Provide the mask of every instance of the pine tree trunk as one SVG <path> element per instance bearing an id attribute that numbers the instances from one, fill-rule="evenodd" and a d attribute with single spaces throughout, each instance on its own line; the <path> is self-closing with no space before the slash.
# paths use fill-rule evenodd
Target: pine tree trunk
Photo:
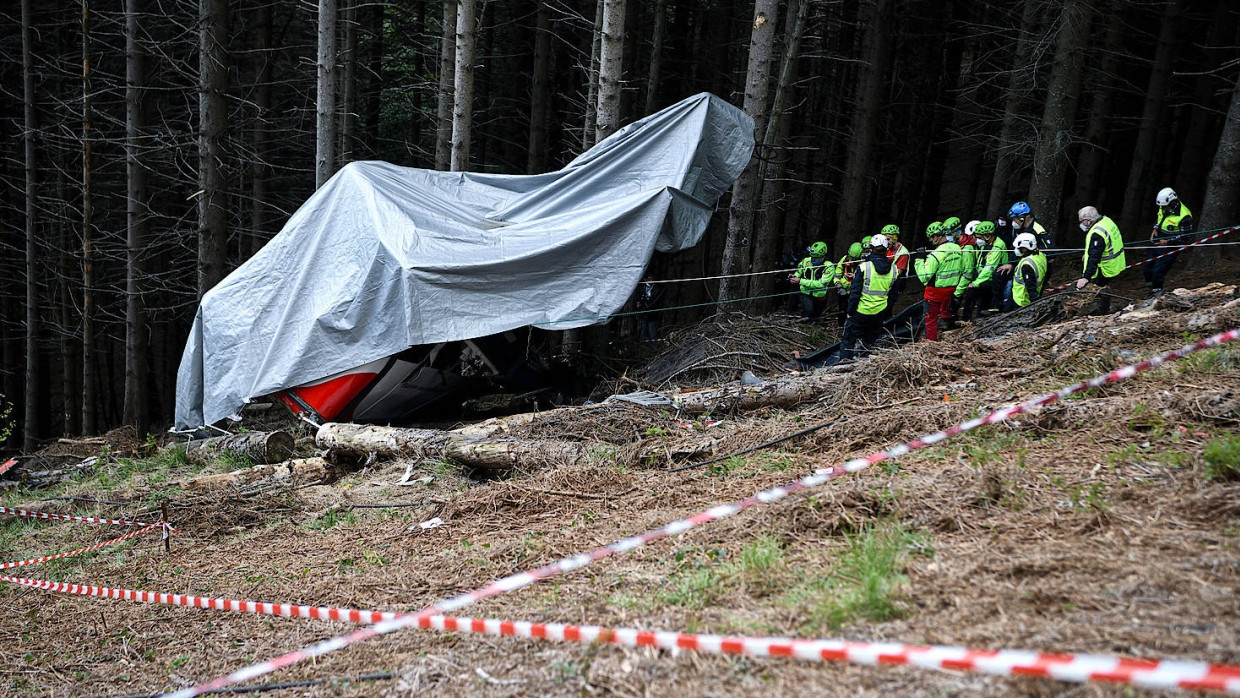
<path id="1" fill-rule="evenodd" d="M 95 384 L 92 360 L 94 330 L 93 257 L 93 215 L 94 193 L 92 177 L 93 171 L 93 113 L 92 86 L 93 68 L 90 49 L 91 21 L 89 0 L 82 0 L 82 60 L 83 66 L 82 99 L 82 224 L 83 290 L 81 314 L 82 344 L 79 356 L 80 366 L 73 368 L 73 372 L 81 371 L 80 412 L 77 418 L 69 421 L 77 427 L 68 433 L 93 433 L 95 426 L 94 412 Z"/>
<path id="2" fill-rule="evenodd" d="M 146 173 L 141 158 L 141 140 L 144 127 L 143 94 L 145 87 L 144 61 L 139 40 L 139 0 L 126 0 L 125 14 L 126 58 L 126 88 L 125 92 L 126 130 L 125 146 L 127 187 L 126 210 L 127 231 L 125 375 L 122 419 L 124 423 L 135 427 L 139 435 L 146 434 L 149 424 L 149 415 L 147 407 L 148 349 L 147 323 L 143 297 L 144 265 L 148 203 L 146 193 Z"/>
<path id="3" fill-rule="evenodd" d="M 454 100 L 455 66 L 458 5 L 457 0 L 445 0 L 443 6 L 443 21 L 441 34 L 439 86 L 437 96 L 437 118 L 435 164 L 437 170 L 451 170 L 452 154 L 453 108 Z"/>
<path id="4" fill-rule="evenodd" d="M 1154 195 L 1163 185 L 1153 180 L 1156 140 L 1159 136 L 1159 122 L 1164 110 L 1176 45 L 1176 31 L 1182 8 L 1182 0 L 1172 0 L 1167 5 L 1162 20 L 1152 69 L 1144 97 L 1144 107 L 1123 200 L 1123 207 L 1118 222 L 1121 230 L 1134 234 L 1141 228 L 1153 225 Z"/>
<path id="5" fill-rule="evenodd" d="M 846 249 L 858 235 L 857 230 L 868 230 L 865 213 L 871 189 L 872 172 L 875 166 L 875 152 L 877 144 L 880 108 L 886 93 L 892 55 L 893 36 L 890 28 L 893 21 L 894 0 L 874 0 L 866 34 L 865 59 L 858 91 L 858 101 L 854 114 L 835 235 L 834 246 L 837 251 Z"/>
<path id="6" fill-rule="evenodd" d="M 623 71 L 625 7 L 626 0 L 605 0 L 601 36 L 599 67 L 599 86 L 595 143 L 602 141 L 620 128 L 621 85 Z"/>
<path id="7" fill-rule="evenodd" d="M 268 125 L 272 101 L 272 13 L 270 3 L 260 3 L 255 9 L 255 39 L 256 65 L 254 95 L 255 124 L 251 137 L 253 156 L 251 164 L 250 241 L 249 252 L 251 256 L 261 248 L 268 237 L 268 177 L 270 173 L 268 161 Z"/>
<path id="8" fill-rule="evenodd" d="M 718 300 L 722 303 L 744 298 L 749 285 L 749 278 L 737 275 L 749 271 L 751 242 L 754 231 L 754 205 L 761 195 L 761 182 L 759 178 L 760 160 L 753 156 L 733 187 L 729 212 L 727 234 L 721 260 L 721 274 L 726 277 L 720 280 Z M 768 93 L 771 61 L 774 45 L 775 28 L 779 6 L 777 0 L 755 0 L 754 13 L 749 49 L 747 74 L 743 109 L 755 122 L 755 141 L 760 143 L 764 135 L 769 112 Z"/>
<path id="9" fill-rule="evenodd" d="M 1004 95 L 1004 111 L 996 146 L 992 150 L 996 153 L 995 170 L 992 178 L 986 217 L 993 220 L 1000 215 L 1006 215 L 1010 207 L 1009 185 L 1018 159 L 1022 153 L 1026 139 L 1022 132 L 1022 121 L 1036 83 L 1038 64 L 1034 59 L 1034 51 L 1037 45 L 1040 8 L 1044 0 L 1025 0 L 1019 26 L 1015 28 L 1020 34 L 1013 55 L 1008 85 Z"/>
<path id="10" fill-rule="evenodd" d="M 655 112 L 658 104 L 658 96 L 662 71 L 663 56 L 667 30 L 667 0 L 656 0 L 654 11 L 654 22 L 652 30 L 652 46 L 646 84 L 645 106 L 643 114 L 648 115 Z"/>
<path id="11" fill-rule="evenodd" d="M 1123 26 L 1117 22 L 1109 22 L 1107 26 L 1100 60 L 1090 82 L 1092 96 L 1090 104 L 1088 125 L 1077 164 L 1077 177 L 1074 196 L 1076 202 L 1101 201 L 1102 187 L 1101 180 L 1107 153 L 1106 147 L 1112 118 L 1112 109 L 1116 87 L 1115 82 L 1122 53 Z M 1069 224 L 1064 234 L 1059 237 L 1058 244 L 1065 247 L 1083 245 L 1084 236 L 1080 229 Z M 1108 7 L 1111 14 L 1117 15 L 1121 7 L 1121 0 L 1111 0 Z"/>
<path id="12" fill-rule="evenodd" d="M 1210 160 L 1210 139 L 1218 125 L 1220 117 L 1212 107 L 1216 101 L 1214 88 L 1221 80 L 1217 70 L 1221 59 L 1232 54 L 1226 47 L 1226 38 L 1235 26 L 1235 10 L 1227 3 L 1217 3 L 1209 25 L 1204 45 L 1206 57 L 1201 68 L 1203 72 L 1194 79 L 1196 83 L 1191 102 L 1187 105 L 1191 112 L 1178 172 L 1175 176 L 1173 186 L 1185 201 L 1196 203 L 1201 201 L 1209 169 L 1203 164 Z"/>
<path id="13" fill-rule="evenodd" d="M 468 171 L 471 147 L 476 47 L 477 37 L 477 0 L 458 0 L 458 12 L 456 28 L 454 94 L 452 118 L 451 171 Z"/>
<path id="14" fill-rule="evenodd" d="M 537 0 L 534 45 L 534 62 L 532 76 L 529 137 L 526 170 L 528 174 L 536 174 L 544 172 L 547 167 L 547 121 L 550 92 L 551 38 L 550 11 L 546 0 Z"/>
<path id="15" fill-rule="evenodd" d="M 784 178 L 788 155 L 777 152 L 777 147 L 786 141 L 792 120 L 792 97 L 802 39 L 808 15 L 809 0 L 789 0 L 783 40 L 785 50 L 776 86 L 772 109 L 763 140 L 770 162 L 760 165 L 760 178 L 762 182 L 762 202 L 758 214 L 755 244 L 753 254 L 753 268 L 757 271 L 766 271 L 774 268 L 782 235 L 784 217 L 786 184 Z M 750 277 L 749 296 L 759 298 L 771 295 L 776 277 L 770 273 Z M 760 311 L 768 310 L 777 299 L 767 299 L 756 302 Z"/>
<path id="16" fill-rule="evenodd" d="M 357 125 L 357 103 L 358 19 L 357 0 L 343 0 L 346 6 L 343 13 L 344 31 L 344 45 L 342 58 L 341 85 L 340 89 L 341 103 L 339 162 L 343 164 L 353 161 L 356 157 Z"/>
<path id="17" fill-rule="evenodd" d="M 366 4 L 367 16 L 366 25 L 369 29 L 367 84 L 365 99 L 365 130 L 364 134 L 368 156 L 373 157 L 378 151 L 381 115 L 383 80 L 383 64 L 385 40 L 385 3 L 378 2 Z M 420 8 L 423 13 L 419 27 L 425 31 L 425 3 Z M 448 119 L 441 118 L 435 124 L 446 122 Z"/>
<path id="18" fill-rule="evenodd" d="M 32 0 L 21 0 L 21 28 L 22 36 L 25 178 L 25 270 L 26 304 L 24 417 L 23 422 L 23 450 L 28 453 L 35 451 L 39 430 L 38 396 L 39 392 L 39 354 L 37 340 L 39 330 L 38 279 L 36 268 L 37 246 L 37 191 L 35 78 L 32 17 Z"/>
<path id="19" fill-rule="evenodd" d="M 1069 147 L 1073 139 L 1074 118 L 1082 80 L 1082 69 L 1094 12 L 1091 0 L 1065 0 L 1053 64 L 1035 152 L 1033 177 L 1030 188 L 1029 203 L 1036 217 L 1052 232 L 1061 227 L 1061 209 L 1065 176 L 1070 163 Z"/>
<path id="20" fill-rule="evenodd" d="M 319 0 L 318 7 L 316 130 L 316 151 L 315 166 L 316 188 L 320 187 L 335 173 L 336 115 L 336 39 L 338 12 L 337 0 Z"/>
<path id="21" fill-rule="evenodd" d="M 200 0 L 200 32 L 199 71 L 200 109 L 198 145 L 199 163 L 198 223 L 199 227 L 199 273 L 198 300 L 224 277 L 227 259 L 227 185 L 223 169 L 223 139 L 228 117 L 226 99 L 228 72 L 228 56 L 224 42 L 227 30 L 228 0 Z"/>
<path id="22" fill-rule="evenodd" d="M 590 59 L 588 67 L 587 94 L 582 135 L 582 151 L 587 150 L 594 144 L 597 122 L 597 106 L 599 82 L 600 60 L 604 16 L 605 0 L 596 0 Z M 576 332 L 574 329 L 568 332 Z"/>
<path id="23" fill-rule="evenodd" d="M 1238 76 L 1224 126 L 1209 174 L 1205 196 L 1202 207 L 1202 219 L 1199 228 L 1208 230 L 1237 224 L 1240 220 L 1240 78 Z M 1215 262 L 1220 258 L 1219 246 L 1202 250 L 1200 256 L 1204 263 Z"/>

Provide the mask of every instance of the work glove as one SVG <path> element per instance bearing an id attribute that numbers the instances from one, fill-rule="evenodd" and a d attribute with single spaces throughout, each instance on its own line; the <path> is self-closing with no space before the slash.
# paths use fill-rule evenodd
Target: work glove
<path id="1" fill-rule="evenodd" d="M 911 254 L 911 256 L 916 257 L 925 257 L 928 255 L 928 251 L 924 246 L 915 250 Z"/>

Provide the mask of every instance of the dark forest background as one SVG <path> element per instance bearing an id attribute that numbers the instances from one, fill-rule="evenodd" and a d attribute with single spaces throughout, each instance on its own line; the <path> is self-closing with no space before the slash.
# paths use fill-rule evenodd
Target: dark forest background
<path id="1" fill-rule="evenodd" d="M 660 277 L 682 278 L 774 268 L 783 253 L 823 238 L 837 257 L 847 243 L 892 221 L 909 233 L 946 216 L 992 218 L 1025 199 L 1065 247 L 1080 246 L 1074 211 L 1089 203 L 1117 220 L 1129 241 L 1149 233 L 1157 189 L 1172 185 L 1206 228 L 1240 223 L 1240 6 L 1217 0 L 1001 0 L 454 0 L 271 2 L 260 0 L 20 0 L 0 14 L 0 179 L 0 391 L 12 414 L 0 420 L 0 442 L 29 449 L 60 434 L 96 433 L 123 423 L 158 431 L 171 422 L 177 365 L 199 296 L 265 243 L 323 179 L 349 160 L 378 159 L 415 167 L 531 174 L 556 169 L 617 127 L 700 91 L 710 91 L 744 107 L 758 122 L 756 156 L 698 248 L 658 261 Z M 770 275 L 673 286 L 669 306 L 751 298 L 771 294 Z M 1192 264 L 1217 262 L 1217 249 L 1194 254 Z M 752 312 L 766 310 L 765 300 L 740 303 Z"/>

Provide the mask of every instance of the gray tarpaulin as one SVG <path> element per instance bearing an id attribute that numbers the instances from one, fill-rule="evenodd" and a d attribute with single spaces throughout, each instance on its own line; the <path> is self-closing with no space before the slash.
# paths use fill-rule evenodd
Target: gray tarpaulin
<path id="1" fill-rule="evenodd" d="M 418 345 L 478 337 L 530 325 L 566 329 L 592 324 L 623 306 L 638 282 L 654 250 L 671 252 L 697 244 L 719 199 L 747 165 L 753 148 L 753 121 L 741 111 L 712 95 L 700 94 L 623 128 L 557 172 L 525 176 L 429 171 L 376 162 L 350 163 L 315 192 L 266 246 L 203 296 L 178 371 L 176 427 L 193 428 L 233 415 L 249 399 L 323 378 Z"/>

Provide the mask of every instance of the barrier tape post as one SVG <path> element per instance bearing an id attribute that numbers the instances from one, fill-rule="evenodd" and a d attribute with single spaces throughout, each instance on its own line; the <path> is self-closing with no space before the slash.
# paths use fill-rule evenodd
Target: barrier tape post
<path id="1" fill-rule="evenodd" d="M 576 554 L 545 566 L 506 577 L 474 590 L 434 604 L 416 614 L 405 614 L 246 667 L 204 683 L 169 694 L 170 698 L 189 698 L 273 672 L 279 669 L 347 647 L 358 642 L 416 625 L 425 618 L 458 609 L 489 597 L 514 591 L 544 579 L 577 570 L 601 559 L 630 551 L 654 541 L 680 534 L 709 522 L 732 516 L 754 506 L 779 501 L 797 491 L 821 485 L 842 476 L 931 445 L 986 424 L 998 423 L 1029 410 L 1108 383 L 1127 379 L 1138 373 L 1202 349 L 1231 341 L 1240 336 L 1240 327 L 1229 330 L 1094 378 L 919 438 L 864 457 L 852 459 L 841 466 L 824 468 L 788 485 L 761 491 L 743 500 L 712 507 L 695 515 L 587 552 Z"/>

